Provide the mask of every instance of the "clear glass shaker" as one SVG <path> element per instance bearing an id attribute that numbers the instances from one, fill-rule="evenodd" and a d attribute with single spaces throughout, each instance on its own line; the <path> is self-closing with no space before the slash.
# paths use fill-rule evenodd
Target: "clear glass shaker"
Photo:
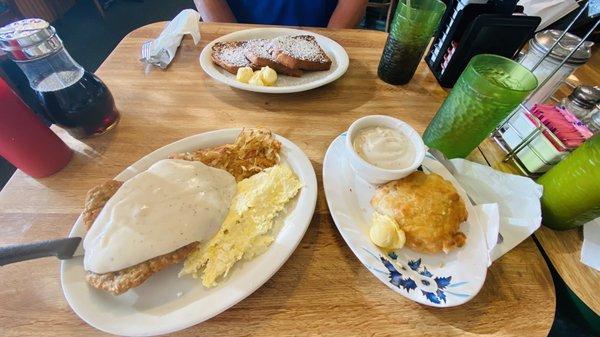
<path id="1" fill-rule="evenodd" d="M 561 102 L 561 107 L 566 109 L 572 113 L 582 121 L 589 115 L 597 104 L 600 103 L 600 87 L 596 86 L 595 87 L 587 86 L 577 86 L 569 96 L 564 98 Z"/>
<path id="2" fill-rule="evenodd" d="M 587 118 L 583 121 L 587 126 L 592 133 L 596 134 L 600 134 L 600 105 L 597 105 Z"/>
<path id="3" fill-rule="evenodd" d="M 76 138 L 83 138 L 104 133 L 112 128 L 118 123 L 120 116 L 115 106 L 113 96 L 107 87 L 98 77 L 82 68 L 70 55 L 63 45 L 54 28 L 47 22 L 41 19 L 23 19 L 0 28 L 0 47 L 19 67 L 27 77 L 31 88 L 36 91 L 39 100 L 50 120 L 65 129 Z"/>
<path id="4" fill-rule="evenodd" d="M 593 42 L 586 41 L 574 52 L 560 68 L 557 68 L 560 64 L 575 48 L 582 40 L 575 35 L 568 33 L 564 35 L 558 44 L 552 48 L 563 32 L 559 30 L 546 30 L 536 34 L 534 38 L 529 41 L 529 49 L 519 61 L 523 65 L 531 71 L 551 48 L 553 49 L 549 54 L 537 67 L 533 72 L 537 78 L 540 85 L 549 77 L 551 78 L 531 96 L 527 100 L 526 104 L 528 108 L 532 107 L 535 103 L 544 103 L 558 88 L 565 79 L 570 75 L 580 66 L 586 63 L 591 58 L 591 49 Z M 554 69 L 558 70 L 553 75 Z"/>

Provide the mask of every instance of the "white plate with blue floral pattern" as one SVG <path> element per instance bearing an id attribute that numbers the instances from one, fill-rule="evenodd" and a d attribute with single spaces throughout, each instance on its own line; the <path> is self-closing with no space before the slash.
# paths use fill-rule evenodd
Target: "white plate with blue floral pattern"
<path id="1" fill-rule="evenodd" d="M 469 215 L 467 221 L 460 225 L 460 230 L 468 237 L 465 245 L 448 253 L 429 254 L 416 252 L 406 247 L 389 253 L 383 251 L 373 244 L 368 236 L 373 209 L 370 205 L 370 201 L 377 187 L 366 182 L 356 175 L 347 160 L 344 139 L 347 133 L 343 133 L 331 143 L 325 155 L 323 167 L 323 183 L 329 210 L 336 225 L 346 243 L 364 266 L 383 283 L 396 292 L 418 303 L 435 307 L 450 307 L 463 304 L 474 298 L 484 284 L 489 260 L 485 235 L 481 224 L 463 189 L 447 170 L 430 155 L 426 155 L 421 168 L 426 173 L 435 172 L 454 184 L 466 205 Z"/>

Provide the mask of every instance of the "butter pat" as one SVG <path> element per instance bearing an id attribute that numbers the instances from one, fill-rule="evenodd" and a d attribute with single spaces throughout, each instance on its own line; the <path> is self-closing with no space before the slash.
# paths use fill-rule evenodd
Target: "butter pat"
<path id="1" fill-rule="evenodd" d="M 395 220 L 388 216 L 375 212 L 373 213 L 372 224 L 370 230 L 370 238 L 373 243 L 379 247 L 386 249 L 399 249 L 403 247 L 405 243 L 405 234 L 403 230 L 401 230 Z"/>
<path id="2" fill-rule="evenodd" d="M 242 68 L 238 68 L 236 76 L 237 81 L 244 83 L 249 83 L 250 80 L 254 74 L 254 71 L 249 67 L 240 67 Z"/>
<path id="3" fill-rule="evenodd" d="M 265 85 L 262 79 L 261 72 L 259 71 L 255 71 L 248 83 L 248 84 L 252 85 L 263 86 Z"/>
<path id="4" fill-rule="evenodd" d="M 260 71 L 262 80 L 265 86 L 271 86 L 275 84 L 277 80 L 277 74 L 275 70 L 267 66 L 263 67 L 262 67 Z"/>

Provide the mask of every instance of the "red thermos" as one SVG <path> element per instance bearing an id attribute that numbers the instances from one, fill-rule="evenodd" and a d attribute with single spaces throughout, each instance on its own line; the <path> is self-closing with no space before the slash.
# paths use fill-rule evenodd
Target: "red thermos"
<path id="1" fill-rule="evenodd" d="M 17 167 L 32 177 L 39 178 L 51 175 L 66 166 L 72 157 L 72 150 L 32 112 L 4 81 L 0 77 L 0 155 Z"/>

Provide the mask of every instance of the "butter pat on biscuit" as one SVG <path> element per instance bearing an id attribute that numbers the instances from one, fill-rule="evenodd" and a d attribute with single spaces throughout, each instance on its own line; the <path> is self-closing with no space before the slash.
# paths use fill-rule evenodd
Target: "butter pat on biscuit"
<path id="1" fill-rule="evenodd" d="M 404 231 L 400 229 L 398 225 L 394 219 L 386 215 L 381 214 L 377 212 L 373 213 L 372 225 L 370 229 L 370 238 L 373 243 L 379 247 L 392 250 L 402 248 L 404 245 L 406 240 Z"/>

